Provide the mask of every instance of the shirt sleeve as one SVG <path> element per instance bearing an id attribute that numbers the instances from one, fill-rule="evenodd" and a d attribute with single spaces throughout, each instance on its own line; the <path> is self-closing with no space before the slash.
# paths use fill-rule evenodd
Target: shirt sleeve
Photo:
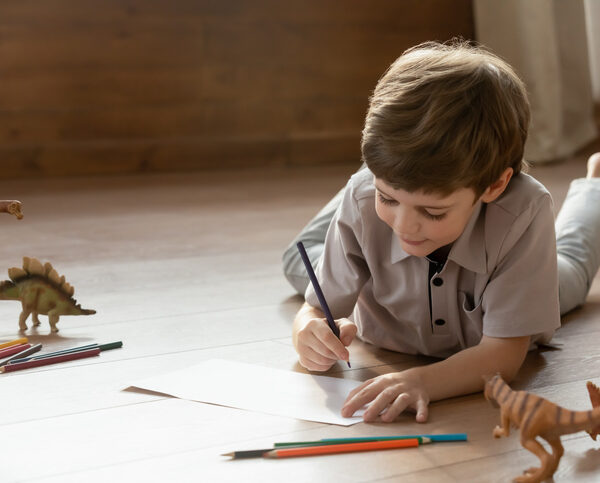
<path id="1" fill-rule="evenodd" d="M 551 196 L 545 194 L 538 204 L 516 218 L 502 243 L 497 264 L 485 289 L 482 297 L 483 319 L 483 334 L 492 337 L 516 337 L 540 334 L 556 330 L 560 325 L 560 316 L 558 292 L 558 277 L 556 244 Z"/>
<path id="2" fill-rule="evenodd" d="M 348 317 L 352 312 L 357 301 L 360 291 L 370 276 L 361 245 L 362 226 L 361 215 L 358 203 L 354 196 L 354 188 L 352 178 L 346 186 L 342 201 L 333 218 L 327 233 L 324 246 L 324 250 L 315 270 L 316 276 L 334 318 Z M 321 308 L 311 283 L 305 292 L 305 299 L 310 305 Z"/>

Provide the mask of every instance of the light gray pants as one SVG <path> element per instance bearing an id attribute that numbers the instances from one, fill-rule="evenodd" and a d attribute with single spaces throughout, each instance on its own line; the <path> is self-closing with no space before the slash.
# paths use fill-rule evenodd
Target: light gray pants
<path id="1" fill-rule="evenodd" d="M 582 179 L 573 180 L 555 223 L 557 240 L 559 283 L 559 299 L 561 315 L 566 313 L 584 303 L 600 263 L 600 179 Z M 314 268 L 323 251 L 325 236 L 332 218 L 343 197 L 342 189 L 327 204 L 302 230 L 285 251 L 283 255 L 283 268 L 286 278 L 299 294 L 304 295 L 309 282 L 306 271 L 295 244 L 302 240 Z"/>

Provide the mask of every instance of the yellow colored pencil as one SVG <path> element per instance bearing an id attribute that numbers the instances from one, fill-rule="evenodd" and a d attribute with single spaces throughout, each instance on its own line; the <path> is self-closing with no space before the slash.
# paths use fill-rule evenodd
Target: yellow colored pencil
<path id="1" fill-rule="evenodd" d="M 1 349 L 15 345 L 25 344 L 29 341 L 28 340 L 27 338 L 22 338 L 3 343 L 0 344 L 0 349 Z"/>

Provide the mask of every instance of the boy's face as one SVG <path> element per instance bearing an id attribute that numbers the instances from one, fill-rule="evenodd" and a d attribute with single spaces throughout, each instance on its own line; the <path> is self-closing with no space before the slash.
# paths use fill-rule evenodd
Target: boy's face
<path id="1" fill-rule="evenodd" d="M 446 197 L 434 193 L 426 194 L 422 192 L 410 192 L 393 188 L 379 178 L 374 178 L 374 183 L 377 190 L 376 197 L 376 211 L 380 219 L 392 228 L 399 240 L 404 251 L 411 255 L 423 257 L 429 255 L 437 249 L 454 242 L 461 235 L 475 208 L 475 192 L 469 188 L 461 188 Z"/>

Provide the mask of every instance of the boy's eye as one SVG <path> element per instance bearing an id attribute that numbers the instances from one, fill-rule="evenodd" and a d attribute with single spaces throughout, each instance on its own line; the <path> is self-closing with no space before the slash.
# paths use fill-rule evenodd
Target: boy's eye
<path id="1" fill-rule="evenodd" d="M 433 214 L 429 212 L 425 209 L 420 209 L 421 213 L 427 218 L 431 220 L 438 221 L 446 217 L 446 213 L 437 214 Z M 378 193 L 378 197 L 380 202 L 385 205 L 396 205 L 397 201 L 393 199 L 386 198 L 380 193 Z"/>
<path id="2" fill-rule="evenodd" d="M 442 220 L 446 215 L 446 213 L 436 214 L 434 214 L 430 213 L 425 210 L 423 210 L 423 214 L 429 219 L 436 221 Z"/>
<path id="3" fill-rule="evenodd" d="M 396 201 L 392 199 L 385 198 L 381 193 L 378 193 L 379 201 L 383 204 L 387 205 L 391 205 L 396 204 Z"/>

